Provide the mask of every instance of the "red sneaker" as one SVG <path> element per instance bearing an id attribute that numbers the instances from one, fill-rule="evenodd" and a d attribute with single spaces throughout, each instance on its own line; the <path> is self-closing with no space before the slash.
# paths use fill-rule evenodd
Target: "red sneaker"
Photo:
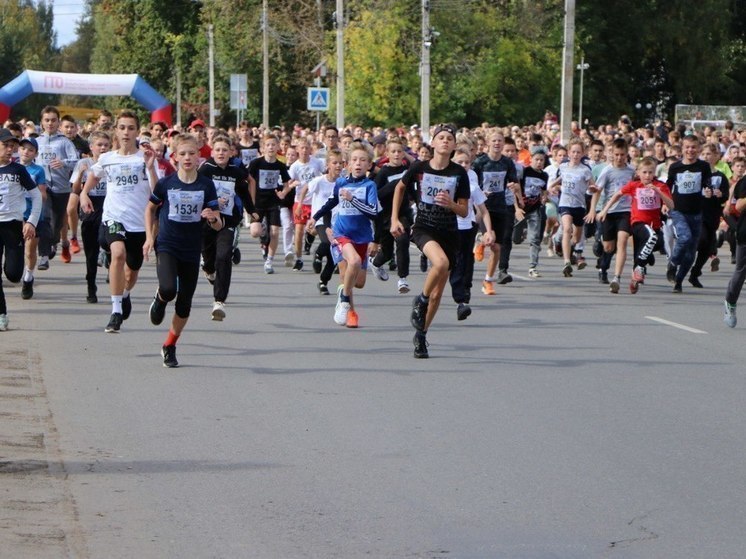
<path id="1" fill-rule="evenodd" d="M 69 263 L 71 262 L 71 258 L 70 247 L 68 246 L 63 246 L 62 249 L 61 256 L 61 260 L 65 263 Z"/>
<path id="2" fill-rule="evenodd" d="M 359 324 L 359 319 L 358 315 L 354 310 L 350 309 L 347 314 L 346 327 L 349 328 L 358 328 Z"/>
<path id="3" fill-rule="evenodd" d="M 77 238 L 72 238 L 70 241 L 70 250 L 72 254 L 76 254 L 80 253 L 81 249 L 80 245 Z"/>

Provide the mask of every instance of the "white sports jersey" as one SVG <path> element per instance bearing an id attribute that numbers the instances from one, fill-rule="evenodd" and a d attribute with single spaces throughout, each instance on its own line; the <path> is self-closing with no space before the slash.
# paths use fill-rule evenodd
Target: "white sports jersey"
<path id="1" fill-rule="evenodd" d="M 145 231 L 144 211 L 151 194 L 151 189 L 142 151 L 131 155 L 121 155 L 117 152 L 108 152 L 101 155 L 98 162 L 91 168 L 91 173 L 97 177 L 106 180 L 106 196 L 104 202 L 102 220 L 121 222 L 127 232 L 141 232 Z"/>

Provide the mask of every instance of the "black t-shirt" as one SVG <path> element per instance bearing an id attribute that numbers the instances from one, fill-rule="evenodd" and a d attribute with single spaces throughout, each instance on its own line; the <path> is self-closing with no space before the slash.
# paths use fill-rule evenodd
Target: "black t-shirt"
<path id="1" fill-rule="evenodd" d="M 234 226 L 241 222 L 243 209 L 245 209 L 249 214 L 253 213 L 254 207 L 249 194 L 248 184 L 244 177 L 244 171 L 232 163 L 223 168 L 216 164 L 213 158 L 209 158 L 199 169 L 199 174 L 211 179 L 215 186 L 220 206 L 220 210 L 227 226 Z"/>
<path id="2" fill-rule="evenodd" d="M 737 242 L 740 244 L 746 244 L 746 211 L 740 213 L 737 223 L 736 234 Z M 746 198 L 746 178 L 741 178 L 735 186 L 732 197 L 732 202 L 733 209 L 735 212 L 735 201 L 742 198 Z"/>
<path id="3" fill-rule="evenodd" d="M 445 169 L 441 170 L 432 169 L 429 162 L 418 161 L 413 163 L 401 179 L 407 188 L 407 193 L 417 204 L 417 213 L 414 226 L 420 226 L 442 231 L 458 231 L 457 216 L 453 211 L 435 204 L 434 198 L 440 191 L 447 190 L 455 202 L 470 198 L 470 186 L 466 169 L 451 161 Z"/>
<path id="4" fill-rule="evenodd" d="M 685 164 L 681 161 L 673 162 L 669 168 L 669 174 L 667 183 L 672 194 L 675 210 L 687 214 L 701 213 L 704 199 L 702 192 L 704 188 L 710 187 L 711 170 L 709 164 L 700 159 L 690 164 Z"/>
<path id="5" fill-rule="evenodd" d="M 253 160 L 249 166 L 249 176 L 254 179 L 256 186 L 256 198 L 254 201 L 256 209 L 261 210 L 266 210 L 279 207 L 280 201 L 277 195 L 277 189 L 290 180 L 287 166 L 278 160 L 271 163 L 266 161 L 265 157 L 261 157 Z"/>
<path id="6" fill-rule="evenodd" d="M 403 177 L 408 167 L 403 165 L 394 167 L 395 166 L 384 165 L 376 175 L 374 182 L 376 183 L 378 198 L 383 210 L 382 214 L 385 219 L 390 218 L 393 201 L 393 197 L 396 186 Z M 406 196 L 400 208 L 400 216 L 409 214 L 409 204 Z"/>
<path id="7" fill-rule="evenodd" d="M 722 215 L 722 210 L 725 203 L 728 199 L 729 193 L 729 182 L 726 176 L 721 171 L 713 171 L 710 179 L 713 192 L 712 197 L 703 199 L 703 218 L 710 223 L 718 223 Z M 721 191 L 721 197 L 716 197 L 714 193 L 716 189 Z"/>
<path id="8" fill-rule="evenodd" d="M 512 159 L 502 156 L 496 160 L 492 159 L 486 154 L 477 158 L 473 165 L 473 169 L 477 174 L 480 186 L 487 197 L 485 204 L 488 210 L 497 212 L 506 211 L 507 207 L 505 191 L 508 183 L 517 182 L 517 174 L 515 165 Z"/>
<path id="9" fill-rule="evenodd" d="M 529 166 L 524 168 L 524 172 L 521 181 L 521 188 L 524 198 L 524 208 L 526 213 L 534 211 L 540 208 L 541 204 L 541 194 L 547 190 L 548 177 L 547 173 L 543 171 L 536 171 L 533 167 Z"/>

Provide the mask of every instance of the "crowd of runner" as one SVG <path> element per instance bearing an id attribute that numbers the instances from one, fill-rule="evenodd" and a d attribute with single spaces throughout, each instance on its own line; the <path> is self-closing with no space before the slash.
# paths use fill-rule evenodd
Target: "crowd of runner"
<path id="1" fill-rule="evenodd" d="M 469 317 L 475 262 L 487 258 L 485 278 L 477 282 L 484 296 L 495 296 L 497 285 L 511 283 L 510 260 L 513 243 L 529 244 L 529 278 L 541 278 L 540 257 L 563 258 L 562 276 L 570 278 L 594 259 L 599 282 L 616 295 L 621 289 L 631 237 L 632 263 L 627 282 L 632 295 L 640 289 L 657 254 L 666 259 L 666 277 L 681 294 L 685 282 L 698 289 L 705 269 L 719 270 L 718 248 L 725 247 L 735 268 L 724 300 L 724 322 L 736 327 L 736 305 L 746 272 L 746 130 L 705 128 L 698 131 L 661 123 L 634 130 L 627 116 L 593 131 L 572 126 L 572 139 L 561 145 L 557 120 L 549 111 L 542 122 L 524 127 L 461 129 L 442 123 L 423 133 L 418 127 L 365 130 L 362 126 L 262 130 L 243 121 L 236 128 L 218 129 L 194 118 L 185 129 L 158 121 L 142 126 L 135 112 L 101 113 L 98 119 L 83 126 L 51 106 L 43 108 L 39 121 L 6 122 L 0 132 L 0 257 L 7 280 L 21 284 L 21 298 L 32 299 L 36 272 L 48 270 L 57 253 L 64 264 L 84 251 L 88 303 L 98 303 L 99 270 L 104 269 L 112 310 L 104 332 L 117 334 L 132 311 L 131 295 L 143 262 L 155 250 L 158 286 L 149 309 L 151 323 L 161 325 L 173 300 L 173 316 L 162 348 L 163 366 L 177 367 L 176 344 L 188 320 L 200 270 L 213 287 L 212 320 L 224 320 L 233 267 L 241 258 L 239 236 L 242 229 L 261 241 L 265 274 L 273 274 L 278 249 L 286 266 L 299 273 L 310 259 L 320 295 L 329 295 L 333 274 L 340 273 L 333 322 L 352 329 L 359 325 L 354 292 L 364 287 L 369 268 L 378 280 L 389 280 L 389 271 L 397 273 L 396 293 L 409 293 L 410 242 L 418 248 L 425 286 L 412 302 L 414 358 L 428 358 L 427 334 L 449 283 L 459 321 Z M 8 309 L 0 280 L 0 332 L 9 328 Z M 593 257 L 586 258 L 585 244 L 591 244 Z"/>

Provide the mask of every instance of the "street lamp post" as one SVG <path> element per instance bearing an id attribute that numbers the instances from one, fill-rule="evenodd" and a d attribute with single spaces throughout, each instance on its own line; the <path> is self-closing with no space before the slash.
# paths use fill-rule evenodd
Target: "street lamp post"
<path id="1" fill-rule="evenodd" d="M 583 103 L 584 81 L 584 72 L 589 69 L 589 64 L 584 61 L 584 54 L 581 58 L 581 63 L 577 65 L 576 69 L 580 71 L 580 79 L 579 102 L 579 117 L 578 119 L 579 125 L 582 129 L 584 127 L 583 120 Z"/>

